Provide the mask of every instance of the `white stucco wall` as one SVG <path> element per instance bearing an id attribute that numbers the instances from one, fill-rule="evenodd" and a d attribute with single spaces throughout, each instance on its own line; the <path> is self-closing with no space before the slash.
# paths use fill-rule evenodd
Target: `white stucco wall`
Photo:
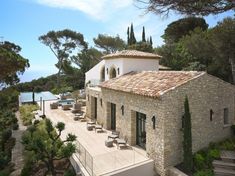
<path id="1" fill-rule="evenodd" d="M 159 60 L 157 59 L 141 59 L 130 58 L 126 59 L 123 59 L 123 74 L 127 73 L 131 71 L 158 71 L 159 69 Z"/>
<path id="2" fill-rule="evenodd" d="M 121 75 L 123 75 L 123 59 L 119 58 L 115 59 L 113 59 L 105 60 L 105 80 L 109 80 L 109 76 L 111 68 L 115 68 L 116 70 L 117 77 Z M 118 72 L 118 67 L 119 69 L 119 75 Z M 108 72 L 107 74 L 107 70 L 108 68 Z"/>
<path id="3" fill-rule="evenodd" d="M 159 60 L 157 59 L 143 59 L 137 58 L 139 59 L 133 58 L 118 58 L 116 59 L 111 59 L 105 60 L 105 80 L 109 80 L 109 77 L 110 71 L 112 67 L 116 68 L 117 77 L 132 71 L 158 71 L 159 69 Z M 119 76 L 117 70 L 119 67 Z M 107 74 L 107 67 L 109 72 Z"/>
<path id="4" fill-rule="evenodd" d="M 91 69 L 87 72 L 85 74 L 85 83 L 87 83 L 89 81 L 93 82 L 94 81 L 100 81 L 100 76 L 102 67 L 105 65 L 105 61 L 103 60 L 101 61 Z"/>
<path id="5" fill-rule="evenodd" d="M 88 83 L 86 82 L 91 81 L 91 83 L 98 83 L 100 80 L 100 76 L 102 67 L 105 66 L 105 81 L 110 79 L 110 72 L 112 68 L 115 68 L 116 72 L 116 76 L 118 77 L 129 72 L 134 71 L 158 71 L 159 69 L 159 60 L 157 59 L 143 59 L 137 58 L 139 59 L 133 58 L 118 58 L 114 59 L 111 59 L 103 60 L 87 72 L 86 73 L 86 78 L 85 83 Z M 118 67 L 119 69 L 119 75 L 118 72 Z M 108 73 L 107 71 L 108 68 Z"/>

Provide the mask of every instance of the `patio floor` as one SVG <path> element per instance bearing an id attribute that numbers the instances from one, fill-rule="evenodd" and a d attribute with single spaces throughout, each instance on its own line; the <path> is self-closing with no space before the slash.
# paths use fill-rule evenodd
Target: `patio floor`
<path id="1" fill-rule="evenodd" d="M 87 171 L 92 175 L 101 175 L 138 164 L 150 160 L 146 155 L 146 151 L 136 146 L 132 146 L 128 149 L 117 149 L 116 145 L 113 147 L 109 148 L 105 146 L 105 141 L 111 132 L 111 131 L 106 130 L 102 133 L 96 133 L 94 130 L 89 132 L 86 128 L 86 122 L 75 121 L 73 120 L 74 114 L 71 113 L 71 111 L 63 111 L 59 106 L 59 109 L 55 109 L 51 110 L 49 104 L 53 101 L 47 101 L 45 107 L 45 114 L 54 124 L 58 122 L 65 122 L 65 131 L 62 132 L 62 139 L 65 139 L 66 135 L 69 133 L 75 134 L 77 136 L 78 146 L 76 146 L 81 149 L 80 151 L 85 149 L 88 153 L 85 154 L 84 159 L 81 155 L 81 160 L 85 159 L 85 162 L 88 166 Z M 79 147 L 79 144 L 83 146 Z"/>

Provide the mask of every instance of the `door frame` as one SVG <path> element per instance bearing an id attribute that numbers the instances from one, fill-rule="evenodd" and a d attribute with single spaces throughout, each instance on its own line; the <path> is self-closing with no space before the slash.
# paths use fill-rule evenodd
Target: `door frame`
<path id="1" fill-rule="evenodd" d="M 146 114 L 140 112 L 136 112 L 136 145 L 140 146 L 141 148 L 146 149 Z"/>
<path id="2" fill-rule="evenodd" d="M 112 130 L 116 130 L 116 104 L 112 103 L 111 102 L 110 109 L 111 107 L 110 111 L 111 117 L 110 116 L 111 120 L 111 127 L 110 125 L 111 129 Z"/>

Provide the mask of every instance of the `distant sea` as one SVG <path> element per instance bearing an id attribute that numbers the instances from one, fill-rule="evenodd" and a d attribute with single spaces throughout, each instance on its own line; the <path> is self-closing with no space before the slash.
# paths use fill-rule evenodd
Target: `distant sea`
<path id="1" fill-rule="evenodd" d="M 55 74 L 55 72 L 41 71 L 28 71 L 26 70 L 24 74 L 19 76 L 20 77 L 20 81 L 21 83 L 24 82 L 29 82 L 35 79 L 41 78 L 42 77 L 46 77 L 50 75 Z"/>

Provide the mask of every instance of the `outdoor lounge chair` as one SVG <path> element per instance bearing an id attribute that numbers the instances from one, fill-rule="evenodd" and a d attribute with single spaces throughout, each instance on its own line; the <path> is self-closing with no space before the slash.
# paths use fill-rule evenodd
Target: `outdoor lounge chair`
<path id="1" fill-rule="evenodd" d="M 119 138 L 119 136 L 120 132 L 118 131 L 112 131 L 112 134 L 110 135 L 108 135 L 108 139 L 110 139 L 110 138 L 114 140 L 118 138 Z"/>
<path id="2" fill-rule="evenodd" d="M 97 132 L 103 132 L 103 125 L 101 125 L 97 124 L 96 126 L 95 124 L 95 132 L 99 133 Z"/>
<path id="3" fill-rule="evenodd" d="M 127 147 L 127 139 L 128 141 L 127 137 L 124 137 L 124 139 L 116 139 L 117 148 L 120 149 L 121 149 L 121 146 L 126 147 Z"/>
<path id="4" fill-rule="evenodd" d="M 73 113 L 77 113 L 81 112 L 81 104 L 75 104 L 74 103 L 73 108 L 71 112 Z"/>
<path id="5" fill-rule="evenodd" d="M 65 110 L 70 110 L 71 106 L 72 105 L 66 104 L 64 105 L 62 105 L 62 109 Z"/>
<path id="6" fill-rule="evenodd" d="M 51 103 L 50 106 L 51 109 L 58 109 L 58 103 L 54 102 L 55 103 Z"/>
<path id="7" fill-rule="evenodd" d="M 89 131 L 93 130 L 94 127 L 95 129 L 96 121 L 92 120 L 88 122 L 87 123 L 87 130 Z"/>

